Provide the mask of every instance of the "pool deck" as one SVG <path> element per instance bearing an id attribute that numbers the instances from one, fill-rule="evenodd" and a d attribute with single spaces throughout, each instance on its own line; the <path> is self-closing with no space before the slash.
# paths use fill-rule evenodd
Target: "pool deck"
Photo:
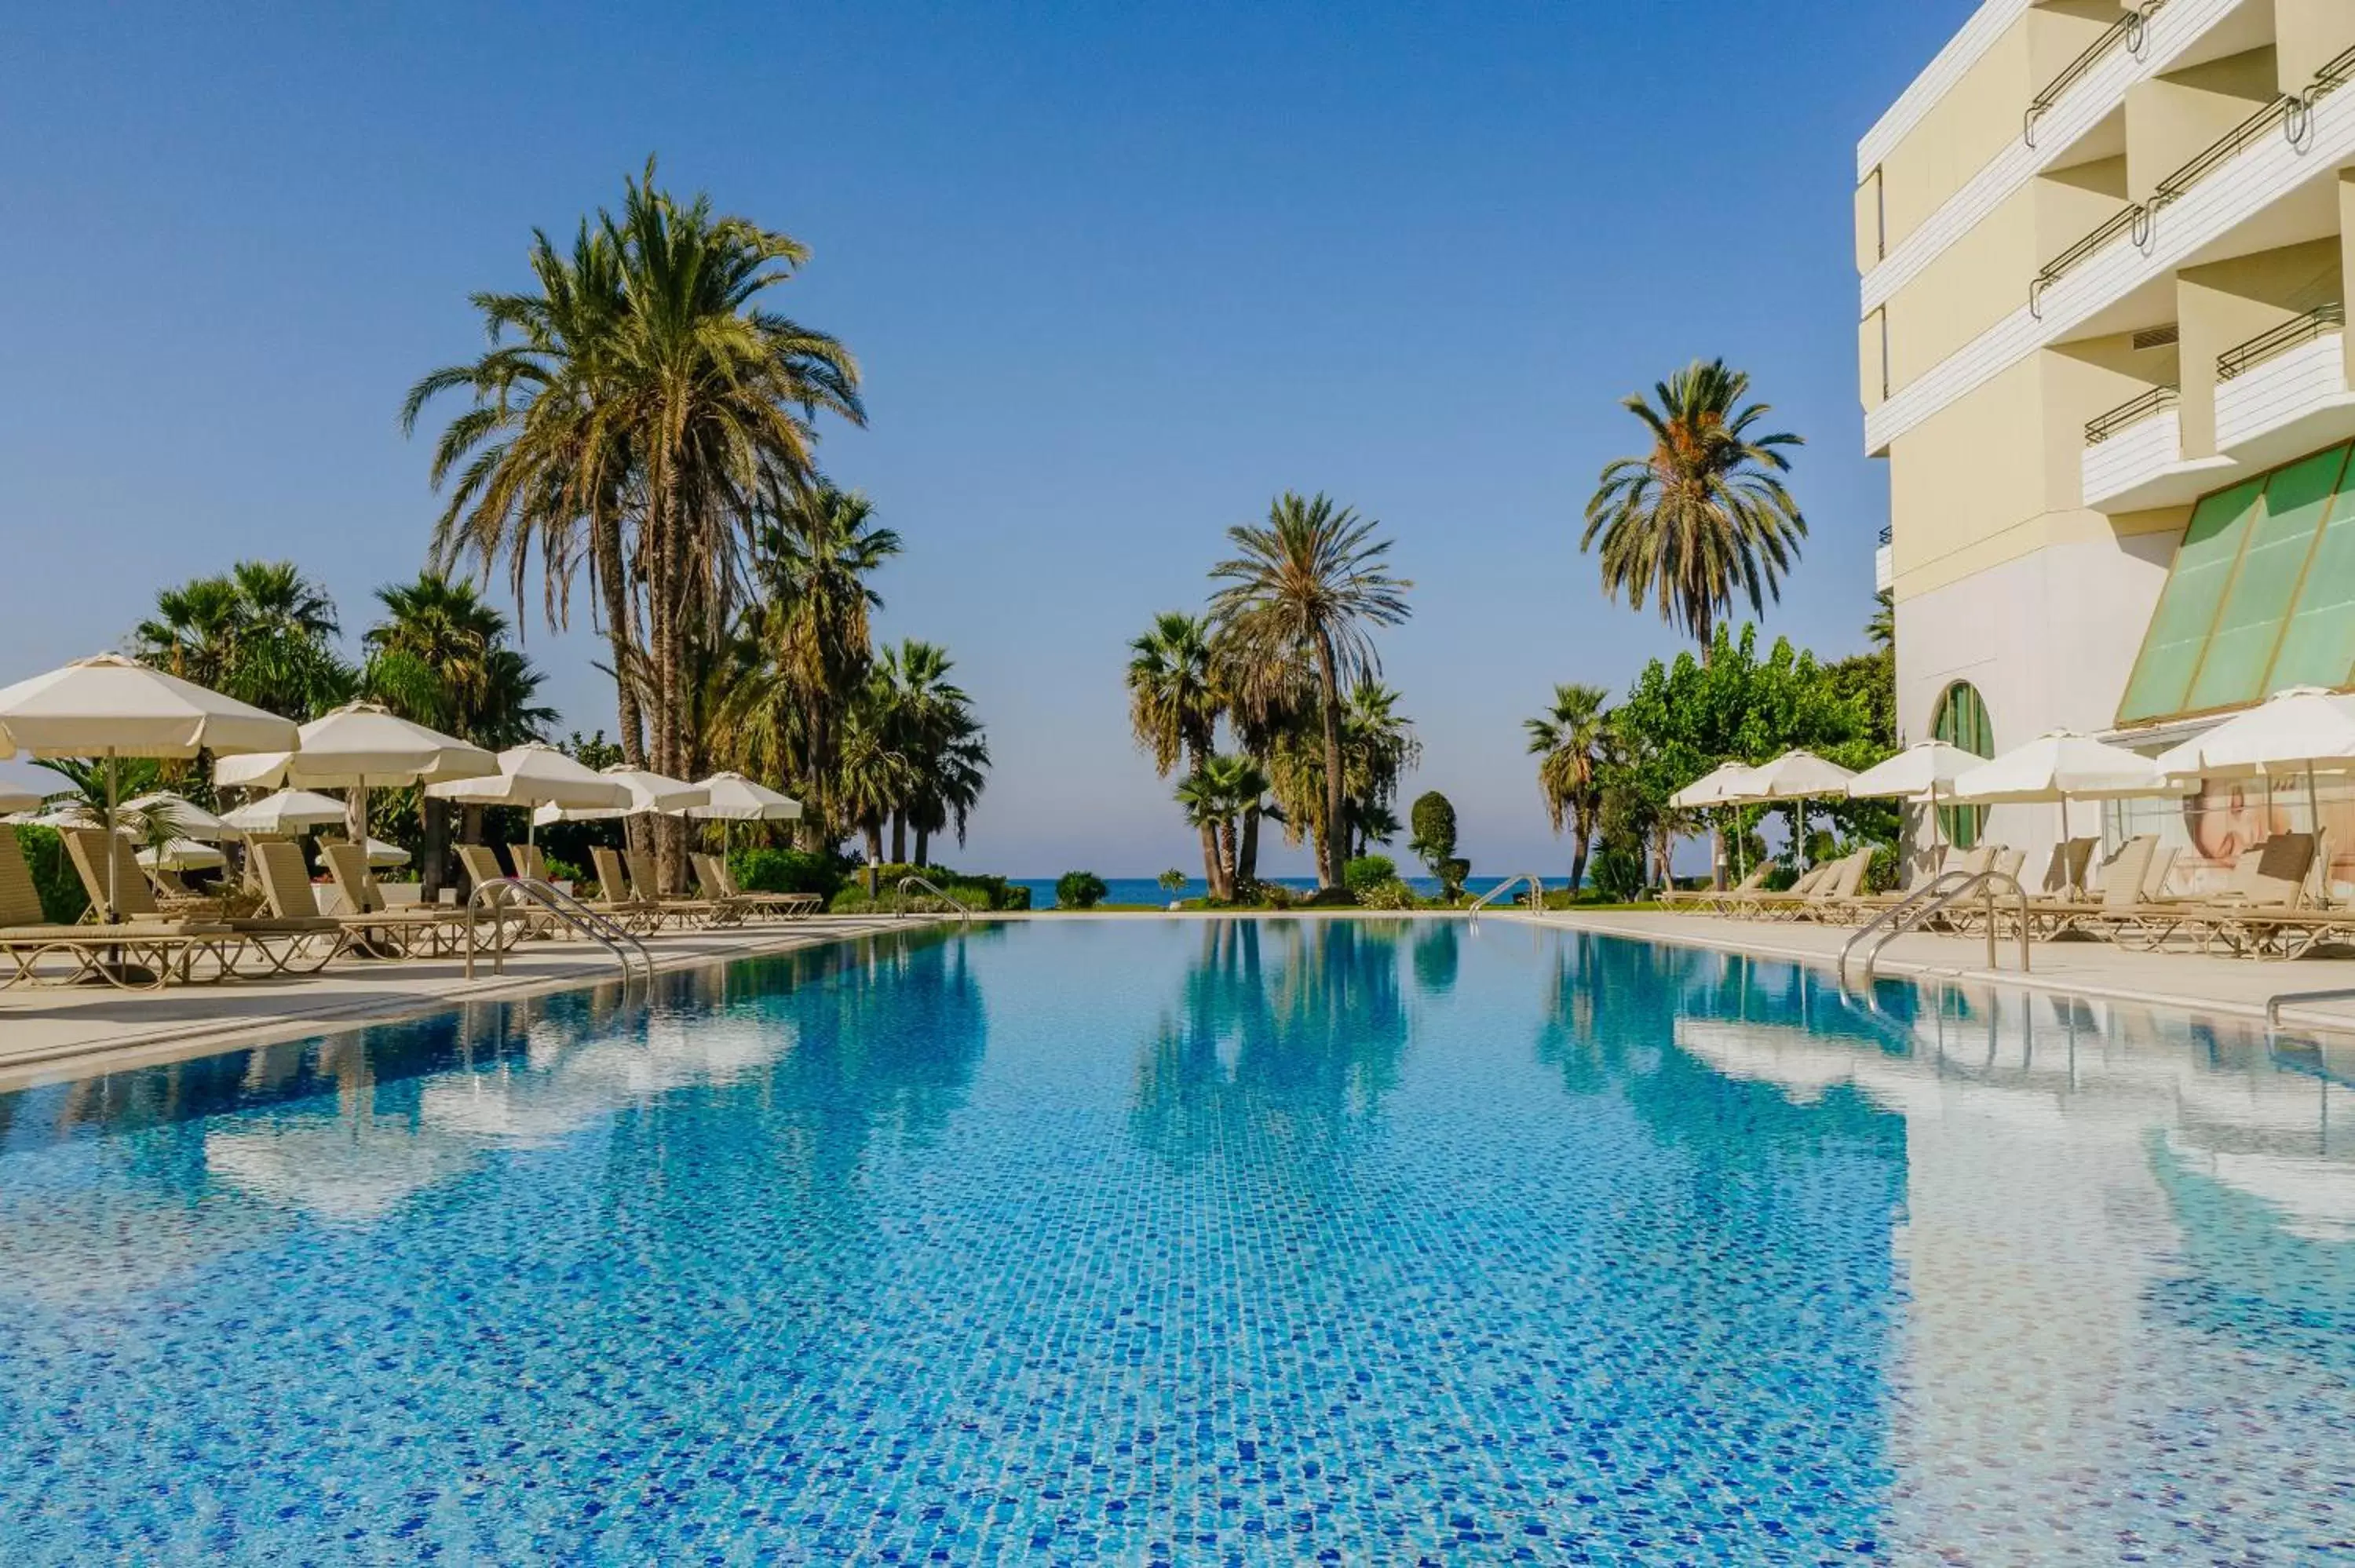
<path id="1" fill-rule="evenodd" d="M 1879 959 L 1878 972 L 1884 976 L 1934 977 L 1982 984 L 1989 983 L 2222 1015 L 2262 1019 L 2267 1001 L 2280 992 L 2355 988 L 2355 959 L 2307 959 L 2284 962 L 2204 956 L 2180 951 L 2137 952 L 2095 940 L 2032 943 L 2030 973 L 2019 972 L 2016 943 L 1999 945 L 1998 969 L 1987 969 L 1985 938 L 1910 933 L 1891 943 Z M 1524 912 L 1491 912 L 1486 918 L 1558 929 L 1576 929 L 1785 959 L 1833 969 L 1854 928 L 1668 912 L 1550 913 L 1539 917 Z M 2355 1001 L 2304 1006 L 2286 1012 L 2285 1022 L 2355 1025 Z"/>
<path id="2" fill-rule="evenodd" d="M 506 954 L 503 974 L 481 960 L 471 981 L 460 958 L 374 962 L 342 958 L 310 977 L 129 992 L 108 988 L 0 991 L 0 1090 L 43 1079 L 197 1055 L 417 1016 L 461 1002 L 495 1000 L 581 987 L 618 978 L 614 960 L 602 946 L 576 941 L 532 941 Z M 879 917 L 824 916 L 789 922 L 751 923 L 740 927 L 663 933 L 645 939 L 659 971 L 695 968 L 819 945 L 849 937 L 928 924 Z"/>

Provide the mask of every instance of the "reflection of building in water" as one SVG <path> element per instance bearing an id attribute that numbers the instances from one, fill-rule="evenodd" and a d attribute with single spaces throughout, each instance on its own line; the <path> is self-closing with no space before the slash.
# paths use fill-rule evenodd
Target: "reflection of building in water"
<path id="1" fill-rule="evenodd" d="M 2333 1129 L 2329 1112 L 2355 1117 L 2355 1096 L 2318 1076 L 2274 1069 L 2259 1043 L 2222 1041 L 2197 1026 L 2051 998 L 1978 994 L 1959 1018 L 1942 1006 L 1878 1039 L 1823 1033 L 1861 1024 L 1836 998 L 1818 998 L 1813 1027 L 1703 1015 L 1678 1020 L 1677 1043 L 1729 1076 L 1775 1084 L 1799 1102 L 1847 1086 L 1906 1119 L 1908 1179 L 1894 1240 L 1910 1298 L 1893 1364 L 1891 1544 L 1974 1563 L 2115 1562 L 2122 1541 L 2182 1531 L 2183 1520 L 2279 1510 L 2290 1516 L 2299 1489 L 2355 1481 L 2343 1435 L 2355 1412 L 2346 1362 L 2355 1257 L 2355 1132 Z M 2339 1294 L 2338 1365 L 2268 1338 L 2260 1327 L 2282 1303 L 2237 1298 L 2269 1288 Z M 2254 1282 L 2249 1260 L 2289 1247 L 2306 1254 L 2301 1266 Z M 2203 1190 L 2231 1194 L 2229 1204 L 2186 1198 Z"/>

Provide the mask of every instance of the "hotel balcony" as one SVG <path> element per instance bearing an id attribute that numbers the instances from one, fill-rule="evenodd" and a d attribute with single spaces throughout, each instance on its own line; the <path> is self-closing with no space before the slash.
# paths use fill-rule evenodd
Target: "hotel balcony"
<path id="1" fill-rule="evenodd" d="M 2346 369 L 2345 306 L 2335 302 L 2293 319 L 2224 353 L 2217 361 L 2215 403 L 2217 447 L 2242 468 L 2264 468 L 2355 434 L 2355 393 L 2350 391 Z"/>
<path id="2" fill-rule="evenodd" d="M 2188 503 L 2216 485 L 2218 472 L 2239 467 L 2231 458 L 2184 459 L 2179 419 L 2180 392 L 2176 387 L 2158 387 L 2087 424 L 2082 464 L 2083 504 L 2105 513 L 2121 514 Z"/>

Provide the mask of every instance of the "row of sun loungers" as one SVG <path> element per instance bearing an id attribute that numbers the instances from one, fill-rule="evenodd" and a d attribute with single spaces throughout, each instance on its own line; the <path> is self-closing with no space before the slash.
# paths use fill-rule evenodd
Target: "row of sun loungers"
<path id="1" fill-rule="evenodd" d="M 2098 841 L 2080 838 L 2056 847 L 2039 888 L 2022 900 L 1999 883 L 1992 900 L 1974 895 L 1941 913 L 1934 928 L 1977 935 L 1993 920 L 2001 935 L 2015 934 L 2024 915 L 2030 937 L 2049 940 L 2068 936 L 2109 940 L 2128 948 L 2156 951 L 2174 945 L 2202 953 L 2268 959 L 2294 959 L 2325 945 L 2355 944 L 2355 907 L 2325 906 L 2310 901 L 2318 866 L 2327 863 L 2327 841 L 2315 833 L 2285 833 L 2241 855 L 2224 890 L 2193 895 L 2171 895 L 2167 887 L 2177 853 L 2147 835 L 2131 839 L 2099 866 L 2093 864 Z M 1732 889 L 1678 895 L 1674 906 L 1742 917 L 1859 926 L 1890 910 L 1939 875 L 1996 872 L 2017 880 L 2023 863 L 2020 853 L 1990 845 L 1968 852 L 1949 852 L 1937 868 L 1903 893 L 1871 895 L 1859 890 L 1872 851 L 1864 849 L 1806 873 L 1787 892 L 1767 892 L 1761 872 Z"/>
<path id="2" fill-rule="evenodd" d="M 450 956 L 472 945 L 501 948 L 554 927 L 557 919 L 538 903 L 505 901 L 485 910 L 437 905 L 389 906 L 357 845 L 324 844 L 321 857 L 344 906 L 337 914 L 324 913 L 300 848 L 291 842 L 255 839 L 247 845 L 251 891 L 206 895 L 138 865 L 130 837 L 96 829 L 67 829 L 62 834 L 69 858 L 94 906 L 90 924 L 59 925 L 48 921 L 16 836 L 0 831 L 0 991 L 17 985 L 109 983 L 126 989 L 312 974 L 346 954 L 380 959 Z M 758 918 L 803 918 L 822 912 L 825 900 L 814 895 L 745 894 L 716 854 L 692 856 L 699 896 L 665 895 L 652 855 L 598 849 L 599 897 L 586 905 L 636 933 L 737 926 Z M 477 886 L 509 879 L 493 848 L 461 845 L 462 864 Z M 548 867 L 534 845 L 510 848 L 517 877 L 546 883 Z M 112 902 L 119 919 L 99 923 L 95 911 Z"/>

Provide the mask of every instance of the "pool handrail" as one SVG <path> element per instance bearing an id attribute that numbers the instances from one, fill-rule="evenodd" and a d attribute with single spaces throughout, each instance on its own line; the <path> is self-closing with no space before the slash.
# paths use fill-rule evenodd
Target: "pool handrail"
<path id="1" fill-rule="evenodd" d="M 1476 927 L 1481 910 L 1518 886 L 1527 883 L 1531 891 L 1531 906 L 1533 913 L 1542 913 L 1543 886 L 1541 879 L 1534 874 L 1520 874 L 1506 879 L 1473 903 L 1467 910 L 1467 922 Z"/>
<path id="2" fill-rule="evenodd" d="M 895 913 L 895 917 L 904 918 L 908 913 L 904 899 L 911 885 L 922 888 L 954 910 L 964 927 L 970 927 L 972 921 L 972 911 L 964 902 L 954 897 L 923 876 L 911 874 L 900 879 L 897 888 L 902 898 L 902 905 Z"/>
<path id="3" fill-rule="evenodd" d="M 2328 989 L 2276 993 L 2268 1000 L 2265 1008 L 2265 1021 L 2269 1035 L 2278 1031 L 2283 1011 L 2286 1006 L 2301 1006 L 2320 1002 L 2355 1000 L 2355 988 L 2332 988 Z M 2355 1021 L 2334 1021 L 2337 1027 L 2355 1030 Z"/>
<path id="4" fill-rule="evenodd" d="M 2030 971 L 2029 901 L 2021 884 L 2011 874 L 1991 869 L 1978 872 L 1953 871 L 1943 873 L 1859 928 L 1842 948 L 1837 972 L 1841 991 L 1847 991 L 1849 958 L 1857 948 L 1878 934 L 1879 938 L 1864 952 L 1863 989 L 1869 993 L 1874 983 L 1878 957 L 1888 943 L 1976 893 L 1983 895 L 1986 903 L 1987 968 L 1991 972 L 1998 968 L 1996 902 L 1999 887 L 2008 887 L 2019 908 L 2018 936 L 2021 973 Z"/>
<path id="5" fill-rule="evenodd" d="M 464 976 L 474 979 L 477 921 L 486 905 L 496 919 L 499 911 L 523 898 L 539 905 L 570 928 L 609 949 L 621 966 L 625 991 L 633 974 L 629 955 L 634 949 L 643 963 L 649 993 L 656 969 L 650 950 L 637 934 L 545 881 L 514 875 L 478 883 L 468 899 Z M 494 939 L 492 948 L 494 973 L 504 973 L 504 946 Z"/>

